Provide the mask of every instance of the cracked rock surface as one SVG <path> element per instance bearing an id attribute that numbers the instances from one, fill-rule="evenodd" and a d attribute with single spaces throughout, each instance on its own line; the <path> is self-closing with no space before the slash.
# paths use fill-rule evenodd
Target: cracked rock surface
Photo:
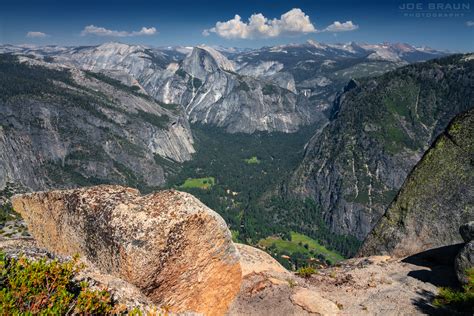
<path id="1" fill-rule="evenodd" d="M 192 311 L 209 315 L 220 315 L 225 312 L 239 290 L 241 281 L 241 271 L 238 252 L 231 240 L 231 235 L 223 219 L 216 213 L 205 206 L 190 194 L 174 191 L 163 191 L 143 196 L 136 190 L 119 186 L 100 186 L 73 190 L 42 192 L 14 196 L 12 200 L 14 208 L 25 220 L 31 233 L 40 245 L 52 252 L 62 255 L 72 255 L 77 253 L 94 264 L 100 271 L 120 278 L 134 285 L 155 304 L 169 306 L 171 311 L 176 312 Z"/>

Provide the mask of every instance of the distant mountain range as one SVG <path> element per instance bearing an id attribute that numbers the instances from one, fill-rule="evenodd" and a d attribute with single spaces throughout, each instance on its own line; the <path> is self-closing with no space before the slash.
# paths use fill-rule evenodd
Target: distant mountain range
<path id="1" fill-rule="evenodd" d="M 347 44 L 326 44 L 309 41 L 307 43 L 277 46 L 258 49 L 242 49 L 204 46 L 192 47 L 169 47 L 155 48 L 111 42 L 97 46 L 71 47 L 47 46 L 43 47 L 0 45 L 0 53 L 10 53 L 29 56 L 47 62 L 106 74 L 128 85 L 137 86 L 151 96 L 166 104 L 177 104 L 183 108 L 190 122 L 208 124 L 225 128 L 229 132 L 240 132 L 271 131 L 294 132 L 301 126 L 325 121 L 324 111 L 330 107 L 337 92 L 352 78 L 377 75 L 412 62 L 426 60 L 442 56 L 448 53 L 427 48 L 416 48 L 407 44 L 381 44 L 375 45 L 351 43 Z"/>

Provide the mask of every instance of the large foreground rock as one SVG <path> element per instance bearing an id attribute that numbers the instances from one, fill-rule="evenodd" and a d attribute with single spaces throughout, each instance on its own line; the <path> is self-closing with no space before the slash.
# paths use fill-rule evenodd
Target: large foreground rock
<path id="1" fill-rule="evenodd" d="M 101 271 L 117 276 L 134 285 L 155 303 L 170 307 L 171 311 L 190 311 L 201 312 L 207 315 L 219 315 L 224 314 L 240 289 L 241 271 L 238 253 L 231 240 L 230 233 L 223 219 L 213 211 L 205 206 L 190 194 L 174 191 L 164 191 L 153 194 L 142 196 L 137 190 L 118 186 L 98 186 L 74 190 L 43 192 L 20 195 L 13 198 L 13 208 L 23 216 L 32 234 L 40 245 L 55 253 L 66 255 L 80 254 L 97 266 Z"/>

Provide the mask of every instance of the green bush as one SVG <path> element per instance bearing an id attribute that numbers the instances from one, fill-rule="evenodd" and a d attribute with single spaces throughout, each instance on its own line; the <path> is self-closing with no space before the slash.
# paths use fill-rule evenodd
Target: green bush
<path id="1" fill-rule="evenodd" d="M 317 271 L 314 267 L 308 266 L 306 267 L 302 267 L 297 270 L 296 274 L 300 276 L 300 277 L 307 278 L 311 277 L 311 276 L 317 272 Z"/>
<path id="2" fill-rule="evenodd" d="M 474 314 L 474 268 L 472 268 L 467 270 L 468 278 L 469 282 L 461 288 L 463 290 L 457 290 L 449 288 L 441 288 L 433 303 L 437 307 L 444 307 L 452 309 L 461 312 L 465 313 Z"/>
<path id="3" fill-rule="evenodd" d="M 13 209 L 10 202 L 8 202 L 4 204 L 0 204 L 0 225 L 11 219 L 12 219 L 12 214 L 14 214 Z"/>
<path id="4" fill-rule="evenodd" d="M 90 290 L 87 282 L 76 283 L 73 278 L 84 267 L 78 264 L 78 257 L 74 257 L 71 261 L 61 263 L 56 260 L 50 261 L 43 259 L 37 261 L 29 260 L 24 257 L 18 259 L 6 258 L 5 253 L 0 253 L 0 314 L 5 315 L 33 314 L 54 315 L 77 314 L 96 314 L 105 315 L 115 313 L 113 303 L 109 292 L 105 290 L 97 291 Z"/>

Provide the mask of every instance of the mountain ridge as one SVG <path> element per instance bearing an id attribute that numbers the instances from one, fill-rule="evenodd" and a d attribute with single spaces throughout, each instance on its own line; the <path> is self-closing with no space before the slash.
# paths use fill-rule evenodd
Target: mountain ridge
<path id="1" fill-rule="evenodd" d="M 137 84 L 160 102 L 177 104 L 184 108 L 190 122 L 208 124 L 225 128 L 230 132 L 282 131 L 288 133 L 296 132 L 300 127 L 323 119 L 323 111 L 329 107 L 337 91 L 352 77 L 381 73 L 407 63 L 402 54 L 416 52 L 423 55 L 421 59 L 431 58 L 445 53 L 436 51 L 424 52 L 411 46 L 402 53 L 394 45 L 336 44 L 324 44 L 311 42 L 300 44 L 292 44 L 246 50 L 215 48 L 203 45 L 195 47 L 167 47 L 157 48 L 113 42 L 89 47 L 28 47 L 0 46 L 0 52 L 10 52 L 16 54 L 32 54 L 40 58 L 46 58 L 52 62 L 65 64 L 96 72 L 101 72 L 127 84 Z M 190 64 L 193 58 L 200 58 L 205 64 L 196 61 Z M 375 52 L 379 52 L 375 59 L 369 56 Z"/>
<path id="2" fill-rule="evenodd" d="M 0 144 L 2 159 L 0 163 L 0 182 L 2 186 L 9 182 L 17 182 L 30 189 L 36 190 L 52 187 L 66 187 L 114 181 L 120 183 L 134 183 L 138 186 L 162 186 L 166 177 L 165 160 L 182 161 L 190 160 L 194 151 L 192 135 L 187 121 L 178 108 L 166 108 L 142 92 L 107 77 L 73 68 L 64 67 L 20 56 L 0 55 L 0 63 L 2 75 L 0 109 L 4 115 L 0 118 L 1 132 Z"/>

